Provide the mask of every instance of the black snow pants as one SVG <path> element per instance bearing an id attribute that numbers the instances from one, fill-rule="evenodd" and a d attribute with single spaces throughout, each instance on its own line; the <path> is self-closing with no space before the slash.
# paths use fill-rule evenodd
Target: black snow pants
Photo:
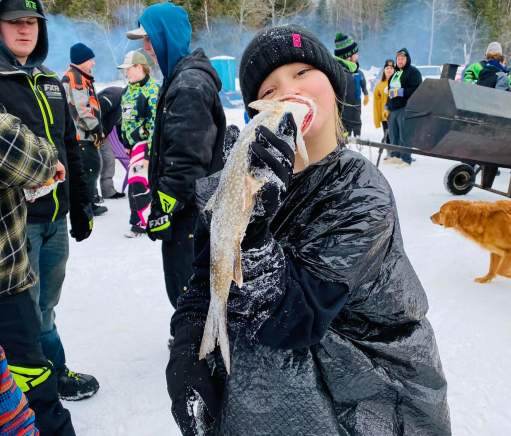
<path id="1" fill-rule="evenodd" d="M 171 225 L 172 227 L 172 236 L 171 241 L 162 241 L 162 254 L 166 288 L 169 300 L 175 309 L 177 306 L 177 300 L 180 294 L 185 290 L 188 285 L 188 281 L 192 274 L 192 264 L 194 260 L 193 233 L 198 213 L 195 206 L 187 206 L 185 209 L 178 213 Z"/>
<path id="2" fill-rule="evenodd" d="M 80 141 L 79 143 L 80 155 L 84 173 L 84 181 L 87 187 L 89 198 L 95 199 L 97 195 L 97 183 L 99 178 L 101 167 L 101 158 L 98 150 L 92 141 Z"/>
<path id="3" fill-rule="evenodd" d="M 128 184 L 128 193 L 130 209 L 130 223 L 132 227 L 136 227 L 145 232 L 147 226 L 146 217 L 146 212 L 150 206 L 151 200 L 151 192 L 147 186 L 140 182 L 137 182 Z"/>
<path id="4" fill-rule="evenodd" d="M 0 297 L 0 343 L 4 349 L 9 366 L 15 379 L 27 398 L 30 406 L 35 413 L 36 425 L 42 436 L 75 436 L 70 414 L 62 405 L 58 397 L 56 377 L 51 364 L 46 358 L 43 353 L 40 341 L 41 326 L 29 290 L 20 293 Z M 29 374 L 31 370 L 38 370 L 37 375 Z M 25 383 L 20 383 L 21 379 Z"/>

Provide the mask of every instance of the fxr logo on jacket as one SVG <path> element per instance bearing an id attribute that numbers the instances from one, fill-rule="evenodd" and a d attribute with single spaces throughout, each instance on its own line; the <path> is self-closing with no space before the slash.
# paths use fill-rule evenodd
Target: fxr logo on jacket
<path id="1" fill-rule="evenodd" d="M 63 97 L 62 94 L 58 85 L 52 84 L 44 84 L 43 88 L 44 90 L 44 94 L 50 99 L 56 99 L 60 100 L 64 98 Z"/>

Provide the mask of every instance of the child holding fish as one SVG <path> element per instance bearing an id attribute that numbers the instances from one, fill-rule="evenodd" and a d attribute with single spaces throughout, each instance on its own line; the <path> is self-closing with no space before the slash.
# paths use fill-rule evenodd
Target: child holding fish
<path id="1" fill-rule="evenodd" d="M 253 118 L 233 146 L 222 173 L 201 181 L 197 189 L 197 200 L 203 212 L 195 236 L 196 258 L 189 290 L 181 297 L 171 325 L 176 339 L 166 373 L 173 414 L 184 435 L 204 434 L 227 435 L 357 435 L 450 434 L 449 412 L 446 400 L 446 385 L 432 328 L 426 317 L 427 297 L 404 251 L 394 199 L 390 187 L 377 168 L 359 154 L 343 147 L 339 112 L 346 90 L 346 75 L 321 42 L 307 30 L 293 25 L 261 30 L 245 50 L 240 65 L 240 84 L 248 114 Z"/>

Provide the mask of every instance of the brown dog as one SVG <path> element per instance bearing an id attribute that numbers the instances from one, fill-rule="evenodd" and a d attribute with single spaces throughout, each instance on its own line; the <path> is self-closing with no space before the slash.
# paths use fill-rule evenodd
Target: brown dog
<path id="1" fill-rule="evenodd" d="M 440 211 L 431 216 L 432 222 L 447 228 L 453 228 L 491 253 L 489 272 L 485 276 L 476 278 L 475 281 L 479 283 L 485 283 L 489 282 L 499 275 L 511 278 L 511 201 L 497 201 L 493 203 L 478 201 L 452 200 L 441 206 Z"/>

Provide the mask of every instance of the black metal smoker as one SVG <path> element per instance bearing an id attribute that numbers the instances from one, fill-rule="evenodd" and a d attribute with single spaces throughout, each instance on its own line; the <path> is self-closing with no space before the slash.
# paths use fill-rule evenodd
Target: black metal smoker
<path id="1" fill-rule="evenodd" d="M 511 168 L 511 93 L 453 80 L 458 66 L 453 64 L 445 64 L 440 79 L 426 79 L 409 100 L 405 112 L 404 142 L 412 148 L 363 140 L 355 138 L 357 144 L 380 148 L 377 166 L 383 149 L 401 151 L 462 162 L 452 167 L 446 174 L 445 179 L 446 189 L 454 195 L 463 195 L 476 187 L 511 198 L 511 180 L 507 192 L 491 189 L 499 167 Z M 476 175 L 481 171 L 481 184 L 476 184 Z"/>

